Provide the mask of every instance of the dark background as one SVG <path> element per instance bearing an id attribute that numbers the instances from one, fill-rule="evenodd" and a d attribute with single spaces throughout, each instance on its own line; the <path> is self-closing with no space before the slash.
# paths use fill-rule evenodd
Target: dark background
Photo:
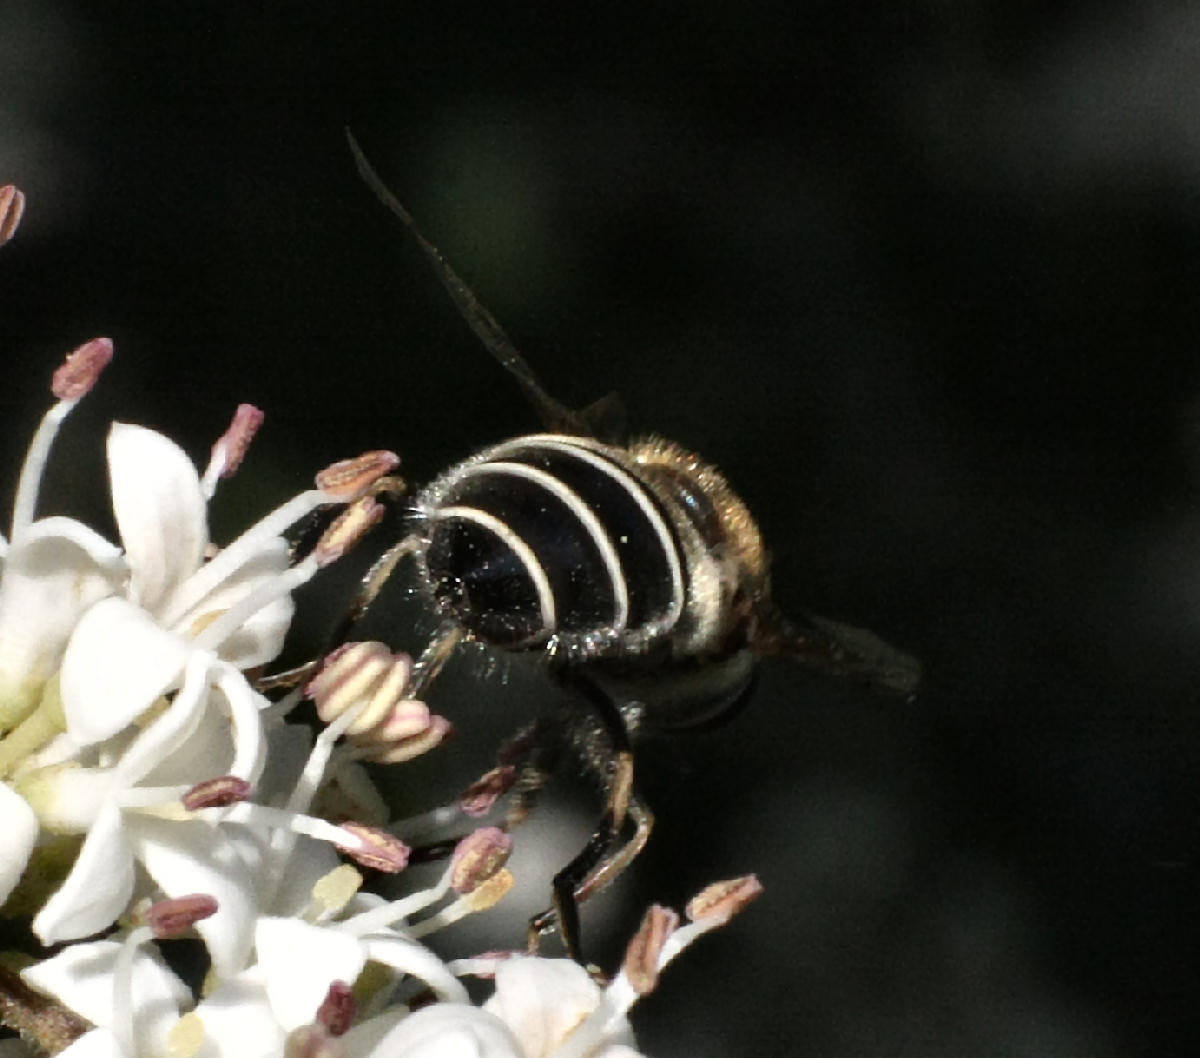
<path id="1" fill-rule="evenodd" d="M 465 329 L 414 249 L 356 177 L 342 136 L 345 124 L 560 398 L 577 407 L 617 388 L 635 430 L 660 431 L 717 461 L 757 514 L 773 553 L 778 602 L 869 626 L 924 659 L 927 689 L 909 706 L 767 663 L 756 702 L 725 729 L 645 751 L 642 778 L 661 825 L 637 868 L 584 916 L 593 951 L 612 963 L 648 900 L 679 903 L 711 879 L 756 869 L 768 891 L 751 911 L 683 956 L 634 1016 L 649 1055 L 1179 1055 L 1195 1053 L 1197 896 L 1200 389 L 1195 348 L 1200 312 L 1200 17 L 1188 3 L 1003 3 L 598 5 L 596 12 L 549 4 L 80 4 L 3 0 L 0 36 L 0 177 L 27 190 L 27 221 L 0 261 L 2 480 L 11 485 L 59 356 L 96 333 L 114 337 L 118 359 L 69 426 L 42 506 L 108 524 L 101 437 L 113 417 L 163 428 L 201 461 L 238 400 L 261 405 L 268 422 L 242 475 L 221 492 L 212 517 L 220 541 L 296 490 L 324 463 L 369 447 L 395 447 L 416 483 L 483 445 L 540 426 L 516 388 Z M 468 659 L 430 697 L 460 727 L 460 743 L 400 774 L 415 811 L 481 771 L 498 739 L 549 694 L 538 674 Z M 586 819 L 552 811 L 525 828 L 523 891 L 510 912 L 441 938 L 448 953 L 515 943 L 550 871 L 582 840 Z M 351 587 L 347 573 L 329 596 L 308 599 L 294 651 L 316 642 Z M 375 631 L 415 650 L 421 638 L 404 613 Z M 586 806 L 586 792 L 565 786 L 564 807 Z"/>

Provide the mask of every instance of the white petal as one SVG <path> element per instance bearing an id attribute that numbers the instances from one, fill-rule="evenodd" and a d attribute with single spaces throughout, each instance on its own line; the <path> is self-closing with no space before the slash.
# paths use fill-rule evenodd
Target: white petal
<path id="1" fill-rule="evenodd" d="M 361 1052 L 364 1058 L 464 1058 L 534 1058 L 522 1049 L 502 1021 L 486 1011 L 466 1004 L 438 1003 L 418 1010 L 385 1035 L 370 1052 Z"/>
<path id="2" fill-rule="evenodd" d="M 67 562 L 75 566 L 82 572 L 93 574 L 111 582 L 118 582 L 129 574 L 128 566 L 121 549 L 86 525 L 74 519 L 61 516 L 50 516 L 34 522 L 10 549 L 5 565 L 5 572 L 17 565 L 31 572 L 49 568 Z M 47 547 L 61 548 L 56 554 L 40 550 Z"/>
<path id="3" fill-rule="evenodd" d="M 264 803 L 275 804 L 284 803 L 292 791 L 305 766 L 314 741 L 311 729 L 303 724 L 282 722 L 277 716 L 267 720 L 265 733 L 269 747 L 265 767 L 258 785 L 258 799 Z"/>
<path id="4" fill-rule="evenodd" d="M 213 896 L 218 903 L 218 912 L 194 926 L 206 943 L 218 979 L 228 979 L 244 969 L 251 943 L 251 929 L 256 911 L 256 880 L 221 831 L 199 821 L 170 821 L 130 812 L 126 827 L 134 854 L 167 897 L 174 898 L 201 893 Z"/>
<path id="5" fill-rule="evenodd" d="M 120 810 L 111 801 L 103 807 L 86 838 L 74 865 L 61 887 L 53 894 L 35 917 L 32 924 L 35 934 L 47 945 L 88 936 L 106 928 L 125 910 L 133 890 L 134 877 L 132 851 L 121 827 Z"/>
<path id="6" fill-rule="evenodd" d="M 282 804 L 291 792 L 308 756 L 313 740 L 311 730 L 303 724 L 286 724 L 276 718 L 268 722 L 266 734 L 269 744 L 264 771 L 256 783 L 256 801 L 263 804 Z M 271 905 L 263 910 L 278 915 L 299 916 L 311 903 L 313 885 L 342 861 L 328 842 L 298 836 L 287 860 L 287 868 Z M 273 832 L 261 827 L 231 826 L 223 828 L 227 838 L 253 873 L 262 874 Z"/>
<path id="7" fill-rule="evenodd" d="M 234 752 L 229 719 L 221 709 L 210 707 L 202 710 L 198 722 L 185 741 L 160 760 L 140 781 L 148 786 L 190 786 L 202 781 L 230 773 Z"/>
<path id="8" fill-rule="evenodd" d="M 20 976 L 31 986 L 54 997 L 81 1016 L 102 1028 L 111 1027 L 114 1016 L 114 972 L 122 943 L 110 939 L 70 945 L 53 957 L 25 969 Z M 168 1031 L 178 1017 L 180 1008 L 191 1003 L 191 995 L 185 985 L 164 964 L 153 947 L 143 947 L 133 956 L 132 985 L 133 1012 L 136 1038 L 147 1041 L 146 1052 L 160 1054 Z"/>
<path id="9" fill-rule="evenodd" d="M 228 771 L 253 783 L 258 779 L 264 769 L 267 745 L 262 720 L 262 710 L 270 703 L 250 687 L 244 676 L 229 663 L 217 663 L 214 667 L 214 679 L 232 728 L 234 739 L 234 758 Z"/>
<path id="10" fill-rule="evenodd" d="M 25 867 L 38 835 L 39 825 L 33 810 L 22 797 L 6 784 L 0 783 L 0 820 L 4 821 L 0 829 L 0 905 L 4 902 L 15 887 Z"/>
<path id="11" fill-rule="evenodd" d="M 79 621 L 64 654 L 61 673 L 61 692 L 69 732 L 79 745 L 88 745 L 112 736 L 142 714 L 163 693 L 177 684 L 190 651 L 185 641 L 159 628 L 144 611 L 123 599 L 113 597 L 95 604 Z"/>
<path id="12" fill-rule="evenodd" d="M 384 1051 L 380 1050 L 382 1041 L 394 1030 L 407 1014 L 403 1007 L 390 1007 L 381 1013 L 355 1024 L 341 1038 L 341 1044 L 349 1058 L 383 1058 Z"/>
<path id="13" fill-rule="evenodd" d="M 219 651 L 221 658 L 243 670 L 267 663 L 275 659 L 283 649 L 284 641 L 295 612 L 295 604 L 290 594 L 279 597 L 260 609 L 243 623 L 241 627 L 220 644 Z"/>
<path id="14" fill-rule="evenodd" d="M 351 819 L 383 827 L 391 815 L 387 802 L 376 787 L 371 773 L 362 765 L 352 760 L 340 764 L 328 783 L 318 794 L 319 813 L 326 818 Z"/>
<path id="15" fill-rule="evenodd" d="M 433 952 L 418 942 L 390 931 L 364 937 L 362 942 L 368 958 L 421 981 L 441 999 L 451 1003 L 465 1003 L 469 1001 L 468 993 L 462 984 Z"/>
<path id="16" fill-rule="evenodd" d="M 214 693 L 207 677 L 216 659 L 204 652 L 194 651 L 188 658 L 184 668 L 182 686 L 172 700 L 170 706 L 141 732 L 125 750 L 115 769 L 120 783 L 127 787 L 140 781 L 171 754 L 175 752 L 192 737 L 210 705 Z"/>
<path id="17" fill-rule="evenodd" d="M 313 888 L 318 881 L 342 863 L 336 852 L 328 842 L 299 837 L 288 855 L 286 871 L 268 910 L 277 915 L 298 917 L 309 908 L 313 899 Z M 242 849 L 243 856 L 261 864 L 263 857 L 263 842 L 258 842 L 253 852 Z"/>
<path id="18" fill-rule="evenodd" d="M 215 616 L 230 608 L 264 583 L 282 575 L 290 566 L 290 546 L 282 537 L 268 537 L 252 549 L 248 549 L 239 565 L 223 571 L 220 581 L 213 582 L 209 572 L 225 566 L 220 561 L 203 567 L 176 590 L 164 608 L 163 623 L 184 634 L 192 635 L 208 625 Z M 278 655 L 295 610 L 290 596 L 284 596 L 271 603 L 250 618 L 240 630 L 220 645 L 220 656 L 242 669 L 265 663 Z"/>
<path id="19" fill-rule="evenodd" d="M 187 455 L 174 443 L 162 435 L 145 428 L 119 423 L 112 426 L 108 441 L 108 456 L 114 513 L 133 574 L 133 597 L 145 608 L 153 610 L 201 564 L 207 542 L 206 505 L 198 473 Z"/>
<path id="20" fill-rule="evenodd" d="M 0 585 L 0 706 L 25 687 L 38 688 L 58 665 L 64 647 L 81 614 L 95 602 L 121 588 L 128 574 L 120 550 L 85 526 L 68 518 L 50 518 L 35 523 L 11 550 Z M 0 720 L 7 727 L 15 720 L 3 715 L 0 707 Z"/>
<path id="21" fill-rule="evenodd" d="M 367 960 L 358 940 L 346 934 L 291 919 L 264 917 L 259 919 L 255 933 L 258 962 L 264 973 L 270 1002 L 280 1024 L 288 1031 L 312 1022 L 320 1005 L 326 998 L 330 984 L 337 980 L 352 985 Z"/>
<path id="22" fill-rule="evenodd" d="M 33 809 L 41 825 L 56 832 L 82 834 L 90 830 L 113 788 L 117 778 L 112 769 L 79 767 L 72 762 L 44 767 L 22 774 L 16 782 L 17 788 Z"/>
<path id="23" fill-rule="evenodd" d="M 197 1005 L 195 1012 L 205 1026 L 206 1038 L 195 1058 L 262 1058 L 284 1054 L 285 1033 L 276 1020 L 267 999 L 260 971 L 256 967 L 229 981 L 225 982 Z"/>
<path id="24" fill-rule="evenodd" d="M 28 756 L 22 766 L 22 771 L 60 764 L 66 762 L 80 759 L 81 747 L 65 732 L 54 737 L 41 748 Z"/>
<path id="25" fill-rule="evenodd" d="M 570 959 L 512 958 L 500 964 L 496 972 L 494 995 L 484 1004 L 484 1008 L 498 1016 L 520 1040 L 528 1058 L 542 1058 L 551 1054 L 599 1004 L 602 992 L 583 968 Z M 632 1036 L 622 1018 L 605 1040 L 610 1043 L 631 1042 Z"/>
<path id="26" fill-rule="evenodd" d="M 217 687 L 210 691 L 203 685 L 213 673 L 201 672 L 195 678 L 199 683 L 198 693 L 205 695 L 205 702 L 185 741 L 160 758 L 141 780 L 147 786 L 191 785 L 218 776 L 232 774 L 256 784 L 265 762 L 266 745 L 262 729 L 261 698 L 235 669 L 214 662 Z"/>
<path id="27" fill-rule="evenodd" d="M 84 1034 L 59 1053 L 59 1058 L 136 1058 L 125 1053 L 114 1034 L 109 1029 L 94 1029 Z"/>

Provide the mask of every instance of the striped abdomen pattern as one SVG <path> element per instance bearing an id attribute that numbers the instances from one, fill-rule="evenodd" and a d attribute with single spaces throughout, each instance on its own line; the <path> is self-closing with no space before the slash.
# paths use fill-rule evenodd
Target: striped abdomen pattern
<path id="1" fill-rule="evenodd" d="M 599 652 L 617 648 L 622 642 L 643 644 L 674 629 L 685 609 L 687 570 L 675 526 L 626 450 L 581 437 L 547 434 L 517 438 L 489 449 L 445 473 L 417 498 L 428 529 L 423 559 L 430 587 L 439 606 L 478 640 L 510 649 L 534 648 L 549 642 L 571 645 L 592 643 Z"/>

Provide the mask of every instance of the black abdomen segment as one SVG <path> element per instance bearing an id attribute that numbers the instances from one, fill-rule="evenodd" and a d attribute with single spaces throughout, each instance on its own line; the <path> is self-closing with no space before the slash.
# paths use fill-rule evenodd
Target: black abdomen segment
<path id="1" fill-rule="evenodd" d="M 568 641 L 575 637 L 600 636 L 616 641 L 629 634 L 644 639 L 669 631 L 678 620 L 684 605 L 684 567 L 673 530 L 654 497 L 623 452 L 588 439 L 557 435 L 535 435 L 506 442 L 449 471 L 426 491 L 420 504 L 430 521 L 425 563 L 436 600 L 468 631 L 484 642 L 514 649 L 540 646 L 552 636 Z"/>

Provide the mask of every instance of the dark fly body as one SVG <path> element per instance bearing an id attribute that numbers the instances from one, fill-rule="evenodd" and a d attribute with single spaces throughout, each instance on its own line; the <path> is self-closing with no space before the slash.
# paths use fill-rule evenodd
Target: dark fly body
<path id="1" fill-rule="evenodd" d="M 749 510 L 714 466 L 672 442 L 654 438 L 626 443 L 595 437 L 599 407 L 573 412 L 550 396 L 496 322 L 380 180 L 351 137 L 351 148 L 363 179 L 416 240 L 473 331 L 528 395 L 548 429 L 502 442 L 455 465 L 409 499 L 403 534 L 372 569 L 338 636 L 343 639 L 402 560 L 408 559 L 440 625 L 416 667 L 410 694 L 420 693 L 461 641 L 475 641 L 498 651 L 543 653 L 553 679 L 572 690 L 578 705 L 565 720 L 535 722 L 504 751 L 522 773 L 511 821 L 520 821 L 554 765 L 570 758 L 599 781 L 605 796 L 605 815 L 585 849 L 554 878 L 554 907 L 531 922 L 531 942 L 558 922 L 568 953 L 580 958 L 577 904 L 613 878 L 645 845 L 653 819 L 634 788 L 631 732 L 637 726 L 666 732 L 712 723 L 742 702 L 761 657 L 787 656 L 819 672 L 856 679 L 907 698 L 914 694 L 920 673 L 916 661 L 864 630 L 819 618 L 786 620 L 771 602 L 766 549 Z"/>

